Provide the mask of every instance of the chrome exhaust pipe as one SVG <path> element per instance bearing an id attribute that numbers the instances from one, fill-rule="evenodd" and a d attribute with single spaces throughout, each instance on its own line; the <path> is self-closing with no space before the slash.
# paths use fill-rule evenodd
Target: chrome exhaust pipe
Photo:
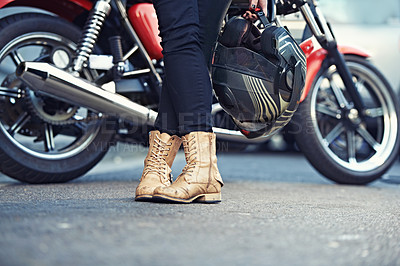
<path id="1" fill-rule="evenodd" d="M 244 136 L 240 131 L 227 129 L 225 128 L 213 127 L 213 131 L 220 140 L 230 141 L 237 142 L 241 142 L 249 144 L 257 144 L 262 143 L 268 140 L 271 136 L 264 136 L 252 139 L 249 139 Z M 212 105 L 212 109 L 211 114 L 214 115 L 218 113 L 219 112 L 224 112 L 224 111 L 222 107 L 219 103 L 215 103 L 213 104 Z"/>
<path id="2" fill-rule="evenodd" d="M 64 101 L 75 105 L 82 106 L 95 111 L 111 115 L 115 115 L 125 120 L 137 123 L 153 125 L 157 116 L 157 112 L 133 102 L 129 99 L 121 95 L 107 91 L 81 78 L 73 76 L 73 75 L 44 62 L 23 62 L 17 68 L 16 75 L 28 85 L 30 90 L 41 92 Z"/>
<path id="3" fill-rule="evenodd" d="M 104 114 L 115 115 L 127 121 L 144 124 L 153 125 L 157 116 L 157 112 L 136 103 L 121 95 L 107 91 L 81 78 L 73 76 L 73 75 L 44 62 L 23 62 L 17 68 L 16 75 L 28 85 L 31 90 L 40 92 L 69 103 L 87 108 Z M 251 143 L 260 143 L 265 142 L 268 138 L 262 137 L 254 139 L 248 139 L 238 131 L 214 127 L 213 130 L 219 139 L 224 140 Z M 221 109 L 217 106 L 213 106 L 213 113 Z"/>
<path id="4" fill-rule="evenodd" d="M 271 138 L 273 136 L 262 136 L 257 138 L 249 139 L 244 136 L 240 131 L 235 130 L 231 130 L 223 128 L 213 127 L 213 131 L 216 135 L 218 139 L 227 141 L 240 142 L 248 144 L 259 144 L 264 142 Z"/>

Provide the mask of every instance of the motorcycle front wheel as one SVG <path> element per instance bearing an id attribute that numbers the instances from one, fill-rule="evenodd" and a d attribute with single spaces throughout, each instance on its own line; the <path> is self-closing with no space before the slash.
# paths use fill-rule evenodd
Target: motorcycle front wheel
<path id="1" fill-rule="evenodd" d="M 80 36 L 80 30 L 68 22 L 56 17 L 42 14 L 26 13 L 6 17 L 0 21 L 0 81 L 1 85 L 0 92 L 0 171 L 8 176 L 21 181 L 31 183 L 52 183 L 65 182 L 83 175 L 101 160 L 107 151 L 115 129 L 112 124 L 95 113 L 87 109 L 66 103 L 46 95 L 34 92 L 15 76 L 15 69 L 20 62 L 27 61 L 47 62 L 68 71 L 69 61 L 73 56 L 76 44 Z"/>
<path id="2" fill-rule="evenodd" d="M 332 181 L 342 184 L 365 185 L 381 177 L 396 160 L 399 148 L 399 108 L 395 93 L 385 78 L 367 59 L 355 56 L 345 56 L 346 63 L 350 70 L 354 81 L 365 107 L 362 115 L 354 108 L 347 110 L 342 107 L 354 105 L 335 66 L 326 62 L 318 73 L 306 98 L 300 105 L 294 116 L 291 126 L 297 144 L 308 160 L 319 172 Z"/>

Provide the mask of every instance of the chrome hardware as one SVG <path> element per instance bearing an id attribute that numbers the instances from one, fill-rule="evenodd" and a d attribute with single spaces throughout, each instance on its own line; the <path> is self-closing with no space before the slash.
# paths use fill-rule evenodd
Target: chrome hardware
<path id="1" fill-rule="evenodd" d="M 80 72 L 84 66 L 93 50 L 95 44 L 102 28 L 104 21 L 106 17 L 109 13 L 111 9 L 110 0 L 98 0 L 92 10 L 88 18 L 81 38 L 79 42 L 77 50 L 76 57 L 73 64 L 73 71 Z"/>
<path id="2" fill-rule="evenodd" d="M 117 10 L 120 14 L 122 19 L 122 23 L 125 27 L 133 41 L 135 42 L 138 47 L 138 48 L 135 47 L 130 51 L 127 53 L 133 53 L 137 50 L 140 50 L 139 51 L 144 58 L 147 63 L 149 68 L 156 79 L 158 84 L 160 85 L 162 84 L 162 80 L 159 74 L 155 68 L 151 59 L 147 53 L 146 50 L 143 45 L 133 27 L 131 24 L 127 14 L 126 9 L 122 1 L 123 0 L 115 0 L 115 3 L 117 7 Z M 123 58 L 123 59 L 127 58 L 127 54 Z"/>
<path id="3" fill-rule="evenodd" d="M 150 73 L 151 70 L 149 69 L 139 69 L 141 70 L 136 70 L 128 72 L 126 72 L 122 75 L 125 77 L 129 77 L 128 76 L 130 77 L 143 74 Z"/>
<path id="4" fill-rule="evenodd" d="M 224 129 L 226 128 L 213 127 L 213 131 L 216 135 L 218 139 L 228 141 L 235 141 L 244 143 L 253 144 L 262 143 L 269 139 L 272 136 L 264 136 L 257 138 L 253 139 L 249 139 L 244 136 L 240 131 L 236 130 Z M 213 104 L 212 105 L 212 110 L 210 114 L 215 115 L 219 112 L 225 112 L 222 107 L 219 103 L 215 103 Z"/>
<path id="5" fill-rule="evenodd" d="M 59 69 L 47 63 L 39 62 L 24 62 L 19 65 L 16 72 L 17 76 L 23 80 L 32 90 L 44 93 L 75 105 L 82 106 L 109 115 L 114 115 L 125 120 L 140 124 L 154 125 L 155 120 L 157 116 L 157 112 L 136 103 L 121 95 L 107 91 L 67 72 Z M 238 131 L 214 127 L 213 130 L 221 140 L 242 141 L 248 143 L 261 143 L 267 140 L 267 137 L 262 137 L 255 139 L 248 139 Z M 215 111 L 220 108 L 215 104 Z"/>
<path id="6" fill-rule="evenodd" d="M 309 5 L 304 5 L 300 7 L 300 10 L 302 14 L 314 35 L 318 38 L 323 38 L 323 37 L 329 42 L 334 41 L 334 38 L 323 15 L 318 7 L 315 8 L 315 12 L 317 13 L 320 24 L 319 22 L 319 25 L 315 18 Z"/>
<path id="7" fill-rule="evenodd" d="M 255 144 L 262 143 L 266 141 L 273 136 L 264 136 L 252 139 L 249 139 L 244 136 L 240 131 L 235 130 L 231 130 L 223 128 L 213 127 L 213 131 L 216 135 L 218 139 L 228 141 L 233 141 L 245 143 L 250 144 Z"/>
<path id="8" fill-rule="evenodd" d="M 31 90 L 38 91 L 72 104 L 85 107 L 98 112 L 113 116 L 117 116 L 124 120 L 140 124 L 146 124 L 153 125 L 157 116 L 156 112 L 144 106 L 140 105 L 121 95 L 107 91 L 83 79 L 76 77 L 69 73 L 59 69 L 47 63 L 39 62 L 23 62 L 18 67 L 16 72 L 17 76 L 25 82 Z"/>
<path id="9" fill-rule="evenodd" d="M 123 61 L 124 61 L 128 60 L 130 56 L 134 54 L 138 49 L 139 48 L 138 45 L 134 45 L 134 47 L 130 50 L 128 52 L 125 56 L 124 54 Z"/>
<path id="10" fill-rule="evenodd" d="M 88 61 L 89 68 L 93 69 L 104 70 L 108 70 L 112 68 L 114 66 L 113 61 L 113 57 L 109 55 L 90 55 Z"/>
<path id="11" fill-rule="evenodd" d="M 51 56 L 51 60 L 55 66 L 61 69 L 65 69 L 70 66 L 71 61 L 71 57 L 68 51 L 67 52 L 64 48 L 58 47 L 52 52 Z"/>
<path id="12" fill-rule="evenodd" d="M 2 96 L 14 98 L 21 98 L 23 95 L 23 90 L 14 88 L 2 87 L 0 87 L 0 96 Z"/>

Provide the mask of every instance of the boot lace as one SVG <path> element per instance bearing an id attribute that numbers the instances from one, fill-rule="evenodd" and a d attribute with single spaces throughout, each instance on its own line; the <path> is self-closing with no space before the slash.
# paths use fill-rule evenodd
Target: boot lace
<path id="1" fill-rule="evenodd" d="M 195 145 L 196 141 L 194 136 L 189 140 L 183 136 L 182 141 L 184 149 L 185 156 L 187 163 L 182 170 L 182 175 L 186 174 L 190 176 L 192 176 L 193 170 L 196 166 L 196 162 L 197 156 L 194 155 L 197 154 L 196 146 Z"/>
<path id="2" fill-rule="evenodd" d="M 167 157 L 170 150 L 171 143 L 167 143 L 163 141 L 156 135 L 153 143 L 154 147 L 151 151 L 151 154 L 147 161 L 144 171 L 143 176 L 146 176 L 147 174 L 152 172 L 157 174 L 161 179 L 163 183 L 172 183 L 172 175 L 168 176 L 167 171 L 169 167 L 165 161 L 165 157 Z"/>

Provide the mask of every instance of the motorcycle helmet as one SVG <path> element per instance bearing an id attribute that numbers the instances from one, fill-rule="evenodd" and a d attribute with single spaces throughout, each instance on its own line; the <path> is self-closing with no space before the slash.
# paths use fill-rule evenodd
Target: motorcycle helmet
<path id="1" fill-rule="evenodd" d="M 212 78 L 214 90 L 219 102 L 223 108 L 231 117 L 242 133 L 248 138 L 253 138 L 265 135 L 271 136 L 289 122 L 293 114 L 297 109 L 305 82 L 306 70 L 306 59 L 304 53 L 292 37 L 284 28 L 275 26 L 271 24 L 266 25 L 262 32 L 249 21 L 239 17 L 234 17 L 227 22 L 219 38 L 215 50 L 212 67 Z"/>

